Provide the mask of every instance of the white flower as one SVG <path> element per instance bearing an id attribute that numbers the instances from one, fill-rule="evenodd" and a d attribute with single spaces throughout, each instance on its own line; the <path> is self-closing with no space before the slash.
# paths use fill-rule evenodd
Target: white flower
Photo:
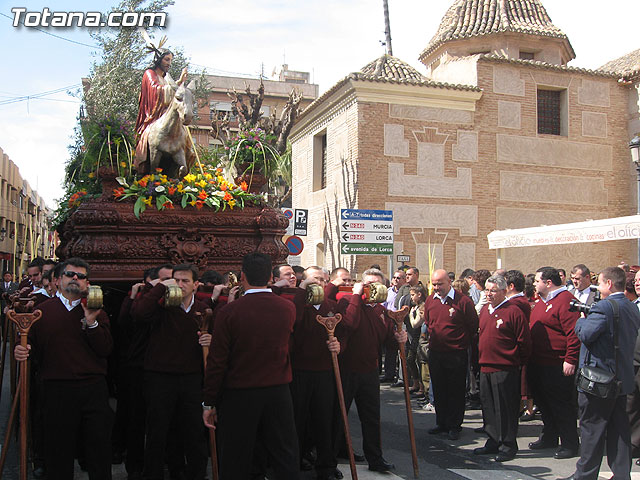
<path id="1" fill-rule="evenodd" d="M 155 191 L 159 193 L 161 193 L 165 191 L 165 187 L 161 185 L 159 185 L 155 187 Z"/>
<path id="2" fill-rule="evenodd" d="M 116 180 L 120 185 L 126 187 L 124 188 L 129 188 L 129 186 L 127 182 L 126 181 L 125 177 L 124 177 L 118 176 L 120 177 L 116 177 Z"/>

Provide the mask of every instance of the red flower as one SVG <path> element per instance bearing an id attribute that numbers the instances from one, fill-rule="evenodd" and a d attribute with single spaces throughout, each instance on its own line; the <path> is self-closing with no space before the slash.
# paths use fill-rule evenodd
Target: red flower
<path id="1" fill-rule="evenodd" d="M 225 191 L 227 190 L 227 186 L 226 183 L 224 183 L 220 185 L 220 189 L 221 191 Z"/>
<path id="2" fill-rule="evenodd" d="M 113 190 L 113 194 L 115 198 L 117 198 L 121 197 L 124 193 L 125 191 L 124 187 L 120 187 L 118 188 Z"/>
<path id="3" fill-rule="evenodd" d="M 243 191 L 247 191 L 248 187 L 247 183 L 244 181 L 242 181 L 240 185 L 240 186 Z"/>
<path id="4" fill-rule="evenodd" d="M 164 170 L 161 168 L 156 168 L 155 171 L 159 173 L 160 173 Z"/>
<path id="5" fill-rule="evenodd" d="M 199 193 L 198 198 L 200 198 L 202 200 L 206 200 L 207 196 L 208 197 L 207 193 L 203 190 L 202 189 Z"/>
<path id="6" fill-rule="evenodd" d="M 162 206 L 165 208 L 169 209 L 173 209 L 175 208 L 173 204 L 173 202 L 169 201 L 165 201 Z"/>
<path id="7" fill-rule="evenodd" d="M 201 209 L 204 205 L 204 202 L 200 200 L 197 200 L 195 205 L 197 209 Z"/>
<path id="8" fill-rule="evenodd" d="M 144 177 L 138 181 L 138 184 L 142 187 L 144 188 L 147 187 L 148 179 L 146 176 Z"/>
<path id="9" fill-rule="evenodd" d="M 173 195 L 176 192 L 177 188 L 173 186 L 169 186 L 168 189 L 168 193 L 169 195 Z"/>
<path id="10" fill-rule="evenodd" d="M 228 201 L 233 199 L 233 196 L 228 192 L 226 192 L 224 197 L 223 198 L 224 201 Z"/>

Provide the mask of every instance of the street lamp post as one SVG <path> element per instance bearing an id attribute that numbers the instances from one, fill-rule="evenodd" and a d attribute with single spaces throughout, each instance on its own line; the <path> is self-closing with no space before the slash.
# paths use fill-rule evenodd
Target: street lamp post
<path id="1" fill-rule="evenodd" d="M 638 177 L 637 194 L 637 212 L 640 216 L 640 136 L 636 135 L 629 143 L 629 148 L 631 152 L 632 161 L 635 165 Z M 640 264 L 640 237 L 637 241 L 638 260 L 638 264 Z"/>

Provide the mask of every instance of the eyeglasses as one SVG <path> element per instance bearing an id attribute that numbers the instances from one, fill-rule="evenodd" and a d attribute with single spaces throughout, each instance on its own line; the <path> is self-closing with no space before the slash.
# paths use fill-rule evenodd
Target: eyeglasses
<path id="1" fill-rule="evenodd" d="M 395 276 L 391 278 L 397 280 L 402 279 L 402 277 L 396 276 Z"/>
<path id="2" fill-rule="evenodd" d="M 73 271 L 65 271 L 64 270 L 63 275 L 69 278 L 77 277 L 79 280 L 83 280 L 88 278 L 88 275 L 86 274 Z"/>

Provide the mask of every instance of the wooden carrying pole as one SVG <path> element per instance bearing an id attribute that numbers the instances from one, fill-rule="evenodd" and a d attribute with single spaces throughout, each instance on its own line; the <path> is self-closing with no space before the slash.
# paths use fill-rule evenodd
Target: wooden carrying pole
<path id="1" fill-rule="evenodd" d="M 28 385 L 27 381 L 28 371 L 28 361 L 22 361 L 20 364 L 20 380 L 19 384 L 20 388 L 20 480 L 27 480 L 27 446 L 28 424 Z M 28 344 L 28 333 L 33 324 L 41 318 L 42 312 L 38 310 L 32 313 L 16 313 L 12 310 L 8 310 L 7 316 L 11 321 L 15 323 L 20 334 L 20 345 L 26 348 Z"/>
<path id="2" fill-rule="evenodd" d="M 415 435 L 410 395 L 408 384 L 409 380 L 407 372 L 405 344 L 399 344 L 399 348 L 401 361 L 401 365 L 404 381 L 404 390 L 408 424 L 414 473 L 414 478 L 419 478 L 419 474 Z M 386 312 L 396 325 L 396 331 L 402 332 L 404 319 L 409 312 L 409 307 L 405 305 L 399 310 L 395 312 L 391 311 Z"/>
<path id="3" fill-rule="evenodd" d="M 213 480 L 218 480 L 219 478 L 218 470 L 217 449 L 215 430 L 207 427 L 209 434 L 210 452 L 212 471 L 212 476 Z M 207 309 L 206 312 L 205 317 L 200 324 L 200 332 L 203 334 L 208 333 L 210 320 L 213 313 L 211 309 Z M 209 351 L 209 347 L 202 345 L 204 367 L 204 371 L 206 374 L 206 369 L 207 359 Z"/>
<path id="4" fill-rule="evenodd" d="M 351 475 L 353 480 L 358 480 L 358 478 L 350 432 L 347 412 L 345 402 L 337 356 L 337 352 L 331 352 L 335 380 L 343 423 L 346 442 L 348 451 Z M 342 320 L 342 315 L 338 313 L 334 316 L 324 317 L 320 315 L 316 315 L 316 320 L 326 328 L 329 340 L 333 340 L 336 325 Z"/>

